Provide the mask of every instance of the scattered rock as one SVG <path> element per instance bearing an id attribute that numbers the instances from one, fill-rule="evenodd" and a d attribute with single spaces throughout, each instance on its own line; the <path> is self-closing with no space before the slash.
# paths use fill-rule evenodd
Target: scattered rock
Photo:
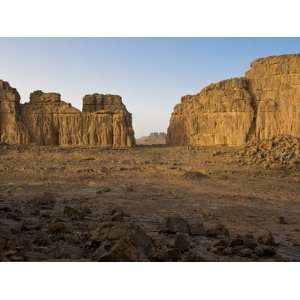
<path id="1" fill-rule="evenodd" d="M 111 209 L 109 213 L 110 217 L 111 220 L 114 221 L 123 221 L 125 217 L 130 217 L 130 215 L 129 214 L 124 212 L 121 208 L 116 207 L 116 208 Z"/>
<path id="2" fill-rule="evenodd" d="M 175 261 L 179 261 L 181 258 L 181 253 L 178 248 L 175 248 L 167 250 L 165 256 L 167 259 L 168 260 Z"/>
<path id="3" fill-rule="evenodd" d="M 267 232 L 261 235 L 257 238 L 258 242 L 264 245 L 275 246 L 277 245 L 271 232 Z"/>
<path id="4" fill-rule="evenodd" d="M 180 217 L 168 217 L 166 220 L 166 232 L 169 233 L 175 234 L 178 233 L 184 233 L 189 234 L 190 232 L 190 227 L 188 222 L 184 219 Z"/>
<path id="5" fill-rule="evenodd" d="M 49 224 L 48 228 L 48 232 L 51 234 L 55 235 L 64 234 L 70 231 L 68 229 L 64 222 L 58 221 L 50 224 Z"/>
<path id="6" fill-rule="evenodd" d="M 233 255 L 233 251 L 231 247 L 226 247 L 225 249 L 224 247 L 223 254 L 229 256 Z"/>
<path id="7" fill-rule="evenodd" d="M 180 251 L 180 252 L 184 252 L 188 250 L 189 250 L 190 246 L 190 242 L 189 237 L 186 233 L 177 233 L 175 237 L 174 243 L 174 247 Z"/>
<path id="8" fill-rule="evenodd" d="M 244 242 L 242 238 L 237 237 L 237 238 L 232 239 L 230 243 L 230 246 L 233 247 L 240 246 L 244 244 Z"/>
<path id="9" fill-rule="evenodd" d="M 103 187 L 99 189 L 98 189 L 96 193 L 99 194 L 111 192 L 111 188 L 109 187 Z"/>
<path id="10" fill-rule="evenodd" d="M 49 192 L 45 192 L 42 196 L 39 196 L 31 200 L 33 201 L 31 202 L 33 206 L 36 206 L 43 209 L 53 209 L 54 206 L 56 201 L 56 198 L 54 194 Z"/>
<path id="11" fill-rule="evenodd" d="M 242 249 L 239 251 L 239 255 L 243 257 L 251 257 L 253 252 L 252 253 L 251 249 L 247 248 L 243 248 L 245 249 Z"/>
<path id="12" fill-rule="evenodd" d="M 132 185 L 128 185 L 126 186 L 125 187 L 125 191 L 128 192 L 134 192 L 134 187 Z"/>
<path id="13" fill-rule="evenodd" d="M 277 136 L 273 138 L 268 140 L 264 140 L 259 142 L 253 141 L 247 144 L 244 149 L 239 152 L 238 154 L 241 160 L 248 164 L 262 165 L 266 168 L 279 169 L 285 167 L 290 167 L 297 166 L 300 162 L 300 139 L 295 137 L 287 136 Z"/>
<path id="14" fill-rule="evenodd" d="M 199 221 L 195 222 L 191 222 L 189 223 L 190 229 L 190 234 L 193 236 L 198 236 L 205 235 L 206 232 L 205 229 L 203 222 Z"/>
<path id="15" fill-rule="evenodd" d="M 223 224 L 219 224 L 211 226 L 206 229 L 206 234 L 208 237 L 212 237 L 225 236 L 229 237 L 229 231 L 225 225 Z"/>
<path id="16" fill-rule="evenodd" d="M 257 242 L 254 237 L 253 235 L 247 235 L 243 238 L 243 242 L 244 246 L 250 249 L 254 250 L 257 246 Z"/>
<path id="17" fill-rule="evenodd" d="M 255 251 L 255 254 L 260 257 L 271 257 L 276 255 L 276 249 L 273 247 L 272 246 L 260 245 L 261 246 L 257 246 L 254 251 Z"/>
<path id="18" fill-rule="evenodd" d="M 203 256 L 196 251 L 194 250 L 190 250 L 184 254 L 183 259 L 186 262 L 205 262 L 206 260 Z"/>
<path id="19" fill-rule="evenodd" d="M 64 215 L 71 219 L 78 220 L 78 219 L 82 219 L 84 216 L 84 214 L 80 211 L 73 207 L 69 206 L 65 206 L 63 211 Z"/>
<path id="20" fill-rule="evenodd" d="M 205 179 L 210 178 L 207 175 L 201 172 L 197 171 L 188 171 L 183 174 L 183 177 L 184 179 L 196 181 Z"/>
<path id="21" fill-rule="evenodd" d="M 277 220 L 277 223 L 280 224 L 284 225 L 288 224 L 286 220 L 283 216 L 279 216 Z"/>
<path id="22" fill-rule="evenodd" d="M 152 250 L 152 239 L 148 236 L 145 233 L 140 227 L 130 223 L 109 222 L 100 225 L 100 226 L 92 236 L 92 240 L 102 243 L 110 239 L 111 245 L 108 249 L 102 246 L 99 247 L 95 254 L 95 255 L 99 261 L 148 261 L 150 254 Z"/>

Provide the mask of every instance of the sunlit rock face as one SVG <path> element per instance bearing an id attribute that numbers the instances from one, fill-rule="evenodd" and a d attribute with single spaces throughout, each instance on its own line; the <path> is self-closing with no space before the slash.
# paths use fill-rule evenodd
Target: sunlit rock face
<path id="1" fill-rule="evenodd" d="M 280 135 L 289 135 L 300 137 L 300 55 L 285 55 L 259 59 L 253 62 L 250 69 L 244 77 L 231 79 L 212 84 L 205 88 L 197 95 L 182 97 L 180 104 L 176 105 L 172 114 L 168 130 L 167 142 L 171 145 L 201 145 L 206 146 L 219 145 L 240 146 L 251 140 L 257 140 L 268 139 Z"/>
<path id="2" fill-rule="evenodd" d="M 120 96 L 95 94 L 93 95 L 88 95 L 83 98 L 83 112 L 71 106 L 71 104 L 61 100 L 61 95 L 57 93 L 45 93 L 41 91 L 36 91 L 31 93 L 29 102 L 24 104 L 20 104 L 20 97 L 16 90 L 10 87 L 8 83 L 0 81 L 0 122 L 1 142 L 12 144 L 27 144 L 32 143 L 40 145 L 98 145 L 112 147 L 132 147 L 135 142 L 131 115 L 127 110 Z"/>
<path id="3" fill-rule="evenodd" d="M 288 135 L 300 137 L 300 55 L 285 55 L 283 56 L 277 56 L 259 59 L 253 62 L 250 69 L 246 74 L 246 77 L 250 83 L 250 86 L 254 99 L 253 103 L 255 104 L 257 112 L 256 119 L 255 136 L 258 140 L 267 139 L 281 135 Z"/>
<path id="4" fill-rule="evenodd" d="M 182 97 L 181 104 L 176 105 L 170 121 L 170 125 L 168 129 L 168 143 L 175 145 L 184 145 L 188 144 L 195 145 L 228 145 L 235 146 L 245 143 L 254 115 L 254 111 L 251 104 L 252 98 L 248 91 L 248 83 L 246 79 L 242 78 L 236 78 L 209 85 L 198 94 L 193 96 L 186 96 Z"/>
<path id="5" fill-rule="evenodd" d="M 21 110 L 20 97 L 16 89 L 12 88 L 9 84 L 10 83 L 0 80 L 0 142 L 4 143 L 21 144 L 25 144 L 29 142 L 29 136 L 28 131 L 21 119 Z"/>

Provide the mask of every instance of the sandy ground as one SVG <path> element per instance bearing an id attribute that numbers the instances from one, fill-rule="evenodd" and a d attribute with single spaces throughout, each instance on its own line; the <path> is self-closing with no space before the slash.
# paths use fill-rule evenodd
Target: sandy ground
<path id="1" fill-rule="evenodd" d="M 224 224 L 232 235 L 251 233 L 256 236 L 266 231 L 270 231 L 278 244 L 276 248 L 279 257 L 263 258 L 218 255 L 210 250 L 215 239 L 200 237 L 193 239 L 194 249 L 200 253 L 203 260 L 216 261 L 259 260 L 285 260 L 300 261 L 300 171 L 292 170 L 266 170 L 261 167 L 240 165 L 233 149 L 220 147 L 191 150 L 185 147 L 143 146 L 125 150 L 104 150 L 94 147 L 49 147 L 27 146 L 1 146 L 0 153 L 0 247 L 2 260 L 92 260 L 78 241 L 71 245 L 65 241 L 46 241 L 44 246 L 33 247 L 32 242 L 37 235 L 45 231 L 50 221 L 56 218 L 63 221 L 63 208 L 67 205 L 86 210 L 90 215 L 83 220 L 67 221 L 74 231 L 82 232 L 83 228 L 89 229 L 97 225 L 100 214 L 113 207 L 118 207 L 130 214 L 131 221 L 141 226 L 153 239 L 158 238 L 166 217 L 178 215 L 189 221 L 201 220 L 206 227 L 218 223 Z M 35 198 L 42 197 L 47 193 L 56 198 L 56 205 L 51 208 L 34 208 Z"/>

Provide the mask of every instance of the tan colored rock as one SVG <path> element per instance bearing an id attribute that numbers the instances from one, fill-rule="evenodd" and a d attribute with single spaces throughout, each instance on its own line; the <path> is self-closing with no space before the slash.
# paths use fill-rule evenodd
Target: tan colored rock
<path id="1" fill-rule="evenodd" d="M 94 94 L 83 97 L 83 112 L 71 106 L 71 104 L 61 100 L 61 95 L 57 93 L 45 93 L 41 91 L 36 91 L 31 93 L 29 103 L 21 104 L 19 95 L 15 89 L 10 88 L 8 83 L 0 81 L 0 127 L 1 137 L 0 142 L 15 144 L 23 144 L 34 143 L 40 145 L 98 145 L 112 147 L 130 147 L 135 144 L 134 133 L 132 126 L 132 119 L 131 115 L 127 110 L 120 96 Z"/>
<path id="2" fill-rule="evenodd" d="M 283 55 L 258 59 L 251 64 L 251 69 L 246 73 L 246 77 L 249 81 L 254 100 L 253 102 L 256 106 L 257 112 L 255 136 L 257 140 L 269 139 L 281 135 L 287 135 L 300 137 L 300 55 Z"/>
<path id="3" fill-rule="evenodd" d="M 172 114 L 168 131 L 167 143 L 171 145 L 201 145 L 205 146 L 218 145 L 241 146 L 252 140 L 257 141 L 271 138 L 282 135 L 300 137 L 300 55 L 284 55 L 259 59 L 253 62 L 245 77 L 227 80 L 212 84 L 205 88 L 197 95 L 183 97 L 180 104 L 176 105 Z"/>
<path id="4" fill-rule="evenodd" d="M 254 112 L 251 103 L 251 96 L 247 90 L 248 82 L 243 78 L 235 78 L 210 85 L 194 96 L 184 96 L 181 100 L 181 104 L 176 105 L 172 115 L 168 132 L 168 143 L 174 145 L 225 145 L 238 146 L 245 143 L 249 129 L 253 120 Z"/>
<path id="5" fill-rule="evenodd" d="M 20 113 L 21 108 L 20 101 L 20 97 L 16 89 L 10 87 L 9 83 L 4 81 L 0 80 L 0 143 L 25 144 L 29 142 L 28 132 L 22 121 Z"/>

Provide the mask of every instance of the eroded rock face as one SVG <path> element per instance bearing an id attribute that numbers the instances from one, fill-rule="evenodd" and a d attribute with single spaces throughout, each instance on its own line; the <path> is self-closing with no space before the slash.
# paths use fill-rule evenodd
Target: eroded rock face
<path id="1" fill-rule="evenodd" d="M 135 141 L 131 115 L 127 110 L 120 96 L 94 94 L 83 97 L 83 112 L 71 106 L 71 104 L 61 100 L 61 95 L 57 93 L 45 93 L 41 91 L 36 91 L 30 94 L 30 103 L 20 104 L 20 97 L 16 90 L 11 88 L 8 83 L 0 81 L 0 123 L 1 137 L 0 142 L 12 144 L 23 144 L 34 143 L 40 145 L 98 145 L 112 147 L 130 147 L 134 145 Z"/>
<path id="2" fill-rule="evenodd" d="M 180 104 L 176 105 L 172 114 L 168 131 L 167 143 L 171 145 L 201 145 L 205 146 L 218 145 L 240 146 L 251 140 L 258 140 L 269 139 L 281 135 L 288 135 L 300 137 L 300 55 L 285 55 L 259 59 L 253 62 L 250 69 L 244 77 L 226 80 L 206 87 L 198 95 L 182 97 Z"/>
<path id="3" fill-rule="evenodd" d="M 259 59 L 255 61 L 251 64 L 251 69 L 246 73 L 246 77 L 250 83 L 250 87 L 254 98 L 252 102 L 256 105 L 257 113 L 255 135 L 258 140 L 269 139 L 281 135 L 287 135 L 300 137 L 300 55 L 285 55 Z"/>
<path id="4" fill-rule="evenodd" d="M 15 144 L 22 143 L 29 143 L 29 138 L 27 129 L 22 122 L 20 112 L 21 108 L 20 101 L 20 97 L 16 89 L 10 87 L 9 83 L 4 81 L 0 80 L 0 142 L 5 143 L 11 143 Z"/>
<path id="5" fill-rule="evenodd" d="M 252 123 L 254 112 L 251 103 L 251 97 L 247 88 L 248 82 L 243 78 L 236 78 L 209 85 L 198 94 L 194 96 L 183 96 L 180 104 L 176 106 L 172 115 L 168 132 L 168 143 L 178 145 L 184 145 L 188 144 L 197 145 L 214 145 L 218 144 L 235 145 L 243 144 L 246 140 L 248 131 Z"/>

